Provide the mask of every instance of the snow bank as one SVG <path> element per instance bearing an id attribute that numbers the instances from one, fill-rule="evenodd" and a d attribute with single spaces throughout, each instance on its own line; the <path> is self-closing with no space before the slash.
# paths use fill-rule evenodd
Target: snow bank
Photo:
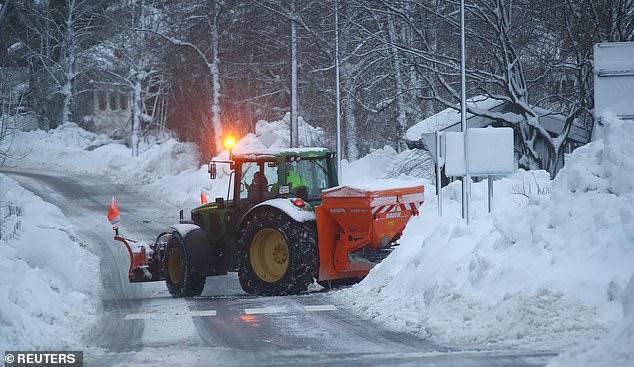
<path id="1" fill-rule="evenodd" d="M 241 138 L 234 149 L 236 153 L 243 151 L 252 151 L 271 150 L 290 147 L 290 121 L 291 117 L 290 113 L 286 113 L 284 117 L 280 120 L 268 122 L 270 121 L 261 120 L 256 123 L 254 135 L 251 133 Z M 298 117 L 299 133 L 299 147 L 320 147 L 324 146 L 325 137 L 324 132 L 321 128 L 310 126 L 301 116 Z"/>
<path id="2" fill-rule="evenodd" d="M 414 180 L 421 178 L 432 182 L 435 178 L 434 171 L 434 163 L 429 153 L 421 150 L 408 150 L 398 153 L 391 146 L 386 146 L 382 149 L 378 149 L 373 151 L 369 154 L 355 161 L 351 162 L 345 159 L 342 160 L 342 169 L 343 173 L 342 182 L 345 184 L 358 184 L 369 181 L 389 179 L 390 180 L 398 179 L 403 180 Z"/>
<path id="3" fill-rule="evenodd" d="M 607 337 L 599 342 L 583 344 L 568 351 L 559 356 L 549 363 L 548 367 L 579 366 L 599 366 L 628 367 L 634 365 L 634 276 L 632 276 L 626 288 L 621 291 L 619 297 L 622 301 L 624 317 L 621 323 L 612 330 Z"/>
<path id="4" fill-rule="evenodd" d="M 157 190 L 152 186 L 164 179 L 165 185 L 185 182 L 200 183 L 203 176 L 198 161 L 198 153 L 194 143 L 182 143 L 172 139 L 161 142 L 141 144 L 139 157 L 131 157 L 131 150 L 124 145 L 107 137 L 89 132 L 72 123 L 67 123 L 47 132 L 40 130 L 28 132 L 16 132 L 11 143 L 11 158 L 5 163 L 9 166 L 31 169 L 107 176 L 117 183 L 131 184 L 153 194 Z M 161 198 L 170 198 L 165 192 L 160 192 Z M 179 186 L 175 185 L 171 189 L 177 192 Z M 175 182 L 174 178 L 180 175 L 180 179 Z"/>
<path id="5" fill-rule="evenodd" d="M 604 142 L 598 141 L 576 150 L 551 186 L 546 172 L 520 172 L 495 183 L 494 216 L 486 213 L 486 181 L 473 185 L 473 224 L 467 227 L 460 219 L 460 182 L 455 182 L 444 189 L 444 218 L 437 217 L 432 187 L 427 186 L 426 202 L 419 217 L 413 219 L 406 229 L 400 246 L 360 284 L 337 294 L 338 298 L 358 311 L 395 328 L 412 331 L 439 343 L 486 348 L 507 347 L 558 350 L 586 340 L 602 336 L 606 328 L 621 319 L 622 312 L 616 295 L 632 274 L 634 261 L 634 167 L 631 162 L 634 152 L 630 142 L 634 139 L 634 125 L 612 120 Z"/>
<path id="6" fill-rule="evenodd" d="M 139 157 L 131 157 L 131 150 L 124 145 L 114 141 L 104 135 L 98 135 L 87 131 L 72 123 L 67 123 L 47 132 L 40 130 L 29 132 L 16 132 L 12 144 L 11 152 L 14 158 L 6 163 L 10 166 L 19 166 L 25 168 L 110 176 L 121 182 L 147 183 L 165 175 L 173 175 L 197 166 L 197 152 L 194 144 L 180 143 L 173 139 L 168 140 L 159 144 L 143 144 Z"/>
<path id="7" fill-rule="evenodd" d="M 99 259 L 82 246 L 72 227 L 59 209 L 27 191 L 6 176 L 0 174 L 0 212 L 2 237 L 0 241 L 0 331 L 0 350 L 32 349 L 41 347 L 52 348 L 76 345 L 83 327 L 91 322 L 95 314 L 96 303 L 99 298 Z"/>

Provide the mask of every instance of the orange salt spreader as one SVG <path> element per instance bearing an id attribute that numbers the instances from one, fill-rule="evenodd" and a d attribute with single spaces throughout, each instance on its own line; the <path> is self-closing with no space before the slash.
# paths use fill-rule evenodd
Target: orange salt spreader
<path id="1" fill-rule="evenodd" d="M 341 186 L 322 191 L 322 205 L 315 207 L 318 234 L 319 264 L 319 281 L 365 276 L 374 264 L 388 255 L 393 244 L 400 238 L 405 227 L 411 217 L 418 214 L 418 208 L 424 203 L 424 186 L 417 186 L 393 189 L 367 190 L 345 186 Z"/>

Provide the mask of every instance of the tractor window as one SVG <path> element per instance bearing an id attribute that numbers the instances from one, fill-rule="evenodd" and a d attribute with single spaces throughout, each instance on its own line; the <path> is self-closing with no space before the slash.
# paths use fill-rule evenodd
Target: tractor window
<path id="1" fill-rule="evenodd" d="M 264 165 L 264 174 L 267 180 L 270 190 L 273 186 L 277 187 L 278 179 L 278 170 L 277 163 L 275 162 L 265 162 Z"/>
<path id="2" fill-rule="evenodd" d="M 242 174 L 240 188 L 240 199 L 247 199 L 253 202 L 260 202 L 275 197 L 278 189 L 278 168 L 276 162 L 245 162 L 242 166 Z"/>
<path id="3" fill-rule="evenodd" d="M 328 167 L 326 158 L 320 159 L 306 159 L 298 161 L 294 161 L 288 162 L 287 169 L 287 182 L 290 186 L 291 193 L 306 200 L 317 199 L 321 198 L 321 191 L 329 187 Z"/>
<path id="4" fill-rule="evenodd" d="M 242 173 L 240 181 L 240 199 L 246 199 L 248 194 L 248 189 L 249 185 L 253 182 L 254 175 L 259 169 L 257 162 L 246 162 L 242 164 Z"/>

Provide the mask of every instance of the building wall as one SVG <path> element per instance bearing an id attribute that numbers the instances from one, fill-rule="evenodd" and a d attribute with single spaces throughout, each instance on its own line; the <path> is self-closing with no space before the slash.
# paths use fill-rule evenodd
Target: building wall
<path id="1" fill-rule="evenodd" d="M 100 133 L 111 134 L 118 131 L 122 132 L 130 129 L 131 118 L 130 91 L 112 89 L 112 90 L 101 89 L 93 91 L 92 106 L 92 113 L 88 114 L 84 117 L 84 122 L 90 125 L 91 129 Z"/>

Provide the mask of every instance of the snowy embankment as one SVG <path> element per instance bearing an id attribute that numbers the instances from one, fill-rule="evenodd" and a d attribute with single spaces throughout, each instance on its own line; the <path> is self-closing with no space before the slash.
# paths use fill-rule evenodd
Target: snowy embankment
<path id="1" fill-rule="evenodd" d="M 38 170 L 109 176 L 114 182 L 133 184 L 138 187 L 153 183 L 165 176 L 178 175 L 198 168 L 198 153 L 194 144 L 178 142 L 172 139 L 159 143 L 142 144 L 139 157 L 131 157 L 131 150 L 124 145 L 114 141 L 104 135 L 99 135 L 86 131 L 72 123 L 67 123 L 47 132 L 40 130 L 25 132 L 17 132 L 11 139 L 11 158 L 6 162 L 6 166 Z"/>
<path id="2" fill-rule="evenodd" d="M 16 182 L 0 173 L 0 331 L 0 350 L 9 350 L 43 348 L 51 349 L 76 346 L 83 330 L 93 320 L 99 296 L 99 262 L 97 257 L 83 247 L 76 236 L 72 226 L 59 209 L 19 186 Z"/>
<path id="3" fill-rule="evenodd" d="M 546 172 L 519 172 L 512 177 L 495 181 L 494 215 L 486 214 L 486 182 L 473 185 L 473 223 L 467 227 L 460 218 L 460 182 L 455 182 L 444 189 L 444 217 L 438 217 L 433 187 L 427 184 L 427 199 L 420 216 L 413 219 L 407 227 L 399 247 L 358 285 L 337 293 L 337 297 L 357 311 L 396 329 L 411 331 L 439 343 L 480 348 L 504 348 L 558 350 L 603 337 L 608 329 L 615 329 L 612 339 L 625 335 L 632 341 L 631 294 L 626 285 L 634 270 L 634 149 L 634 125 L 612 119 L 603 139 L 578 149 L 568 157 L 565 169 L 551 183 Z M 610 348 L 618 348 L 631 359 L 634 349 L 631 343 L 610 343 Z M 569 357 L 590 361 L 589 346 Z M 561 356 L 562 365 L 573 364 Z M 623 303 L 629 316 L 623 318 Z"/>

